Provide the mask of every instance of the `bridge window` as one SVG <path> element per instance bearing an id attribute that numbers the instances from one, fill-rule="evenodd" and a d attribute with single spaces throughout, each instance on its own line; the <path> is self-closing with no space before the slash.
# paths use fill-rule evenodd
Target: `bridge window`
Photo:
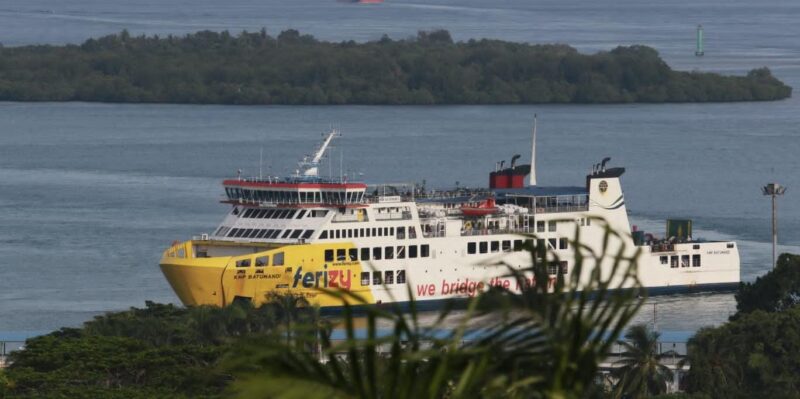
<path id="1" fill-rule="evenodd" d="M 347 229 L 347 238 L 353 238 L 353 230 L 351 229 Z"/>
<path id="2" fill-rule="evenodd" d="M 385 271 L 384 278 L 384 283 L 387 284 L 393 284 L 394 282 L 394 272 L 392 271 Z"/>
<path id="3" fill-rule="evenodd" d="M 304 217 L 307 211 L 305 210 L 301 210 L 297 216 L 296 219 L 300 219 Z"/>
<path id="4" fill-rule="evenodd" d="M 263 256 L 261 257 L 257 257 L 255 261 L 255 266 L 258 267 L 268 266 L 269 262 L 269 257 L 267 256 Z"/>
<path id="5" fill-rule="evenodd" d="M 284 254 L 283 252 L 279 252 L 273 255 L 273 266 L 283 266 L 284 264 Z"/>
<path id="6" fill-rule="evenodd" d="M 735 247 L 735 244 L 733 243 L 728 243 L 727 245 L 727 249 L 728 248 L 730 249 Z"/>
<path id="7" fill-rule="evenodd" d="M 365 230 L 364 228 L 360 228 L 359 231 L 360 237 L 365 237 Z"/>
<path id="8" fill-rule="evenodd" d="M 677 268 L 678 266 L 678 256 L 676 255 L 674 255 L 670 257 L 670 267 L 673 268 Z"/>
<path id="9" fill-rule="evenodd" d="M 559 241 L 559 248 L 560 250 L 564 250 L 568 249 L 568 240 L 565 238 L 560 238 Z"/>
<path id="10" fill-rule="evenodd" d="M 688 267 L 690 266 L 689 259 L 690 258 L 689 255 L 682 255 L 681 258 L 681 267 Z"/>
<path id="11" fill-rule="evenodd" d="M 336 254 L 336 259 L 338 262 L 342 262 L 346 260 L 346 250 L 344 249 L 337 249 Z"/>
<path id="12" fill-rule="evenodd" d="M 397 245 L 396 250 L 397 259 L 405 259 L 405 247 L 403 246 L 398 246 Z"/>
<path id="13" fill-rule="evenodd" d="M 384 251 L 385 259 L 389 260 L 394 258 L 394 248 L 391 246 L 386 246 L 388 247 L 384 247 Z"/>
<path id="14" fill-rule="evenodd" d="M 417 258 L 418 254 L 418 249 L 417 245 L 411 245 L 408 247 L 409 251 L 409 258 Z"/>
<path id="15" fill-rule="evenodd" d="M 491 252 L 498 252 L 500 248 L 500 244 L 499 241 L 492 241 L 490 247 Z"/>
<path id="16" fill-rule="evenodd" d="M 269 238 L 273 239 L 278 237 L 281 231 L 282 230 L 277 229 L 273 231 Z"/>
<path id="17" fill-rule="evenodd" d="M 548 239 L 548 243 L 550 248 L 554 250 L 557 249 L 557 239 L 551 238 L 552 239 Z"/>
<path id="18" fill-rule="evenodd" d="M 536 224 L 536 231 L 539 232 L 545 232 L 545 222 L 543 221 L 537 221 Z"/>
<path id="19" fill-rule="evenodd" d="M 430 255 L 430 248 L 428 244 L 424 244 L 422 245 L 421 246 L 421 257 L 429 257 Z"/>
<path id="20" fill-rule="evenodd" d="M 380 271 L 376 271 L 374 272 L 373 273 L 373 285 L 378 285 L 382 284 L 382 274 Z"/>
<path id="21" fill-rule="evenodd" d="M 322 239 L 327 239 L 328 237 L 328 232 L 327 230 L 323 230 L 321 233 L 319 238 Z"/>
<path id="22" fill-rule="evenodd" d="M 313 235 L 314 231 L 312 230 L 305 230 L 305 231 L 302 236 L 303 239 L 307 239 L 311 237 Z"/>
<path id="23" fill-rule="evenodd" d="M 523 249 L 523 240 L 514 240 L 514 251 L 522 251 Z"/>
<path id="24" fill-rule="evenodd" d="M 482 255 L 483 254 L 488 252 L 488 243 L 486 242 L 479 242 L 479 251 Z"/>
<path id="25" fill-rule="evenodd" d="M 695 267 L 700 267 L 701 265 L 701 255 L 699 254 L 696 254 L 692 255 L 692 266 Z"/>
<path id="26" fill-rule="evenodd" d="M 340 238 L 340 230 L 336 229 L 338 230 L 335 230 L 335 238 L 338 239 Z"/>
<path id="27" fill-rule="evenodd" d="M 236 261 L 236 267 L 248 267 L 252 264 L 251 263 L 250 259 L 242 259 Z"/>
<path id="28" fill-rule="evenodd" d="M 368 286 L 370 283 L 370 272 L 362 272 L 361 275 L 361 285 L 364 286 Z"/>
<path id="29" fill-rule="evenodd" d="M 255 210 L 251 208 L 246 210 L 243 216 L 245 218 L 250 218 L 252 214 L 254 211 Z"/>
<path id="30" fill-rule="evenodd" d="M 399 284 L 405 284 L 406 282 L 405 270 L 398 270 L 397 273 L 396 278 L 397 276 L 396 281 Z"/>
<path id="31" fill-rule="evenodd" d="M 334 251 L 331 249 L 326 249 L 324 252 L 324 258 L 325 262 L 333 262 L 334 260 Z"/>
<path id="32" fill-rule="evenodd" d="M 415 227 L 411 226 L 408 229 L 408 234 L 410 239 L 416 239 L 417 237 L 416 231 Z"/>
<path id="33" fill-rule="evenodd" d="M 555 232 L 556 230 L 556 221 L 549 221 L 548 224 L 548 231 L 551 232 Z"/>
<path id="34" fill-rule="evenodd" d="M 360 251 L 360 260 L 365 261 L 369 261 L 370 259 L 370 249 L 368 248 L 361 248 Z"/>
<path id="35" fill-rule="evenodd" d="M 349 250 L 348 248 L 349 261 L 357 261 L 358 259 L 358 250 L 355 248 L 350 248 Z"/>
<path id="36" fill-rule="evenodd" d="M 470 254 L 475 254 L 476 252 L 476 243 L 474 242 L 469 242 L 467 245 L 467 253 Z"/>
<path id="37" fill-rule="evenodd" d="M 281 237 L 282 238 L 284 239 L 289 237 L 293 230 L 291 229 L 287 229 Z"/>
<path id="38" fill-rule="evenodd" d="M 371 227 L 372 235 L 373 237 L 377 237 L 376 230 L 377 229 L 373 227 L 372 229 Z"/>
<path id="39" fill-rule="evenodd" d="M 511 250 L 511 241 L 509 240 L 504 240 L 506 241 L 502 241 L 501 246 L 503 252 L 510 252 Z"/>
<path id="40" fill-rule="evenodd" d="M 669 263 L 668 258 L 668 256 L 660 256 L 660 263 L 663 265 L 665 265 Z"/>
<path id="41" fill-rule="evenodd" d="M 381 247 L 376 247 L 372 249 L 372 256 L 374 260 L 380 260 L 382 259 L 381 254 Z"/>
<path id="42" fill-rule="evenodd" d="M 405 239 L 405 227 L 398 227 L 396 230 L 397 234 L 396 235 L 397 239 Z"/>
<path id="43" fill-rule="evenodd" d="M 230 237 L 235 237 L 235 234 L 238 233 L 239 229 L 235 228 L 234 228 L 229 231 L 227 236 Z"/>

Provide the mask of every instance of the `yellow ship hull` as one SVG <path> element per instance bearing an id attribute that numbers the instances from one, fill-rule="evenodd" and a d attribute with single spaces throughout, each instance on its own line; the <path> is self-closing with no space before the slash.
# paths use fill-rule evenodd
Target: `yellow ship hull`
<path id="1" fill-rule="evenodd" d="M 250 300 L 257 306 L 265 302 L 270 294 L 293 294 L 305 296 L 310 304 L 322 307 L 337 307 L 343 305 L 342 298 L 324 293 L 324 289 L 349 291 L 358 295 L 367 303 L 375 303 L 369 286 L 362 286 L 360 278 L 362 271 L 367 271 L 360 262 L 343 259 L 325 262 L 325 250 L 350 250 L 353 244 L 328 244 L 324 245 L 306 244 L 279 246 L 259 244 L 244 244 L 204 240 L 189 240 L 172 246 L 164 252 L 160 264 L 160 268 L 180 300 L 185 306 L 213 305 L 222 307 L 241 300 Z M 207 256 L 212 252 L 222 253 L 231 252 L 230 256 Z M 357 302 L 350 298 L 349 303 Z"/>

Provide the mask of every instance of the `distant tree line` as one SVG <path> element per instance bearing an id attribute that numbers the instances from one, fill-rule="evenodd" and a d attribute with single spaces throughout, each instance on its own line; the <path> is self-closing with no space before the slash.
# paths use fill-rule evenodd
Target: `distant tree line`
<path id="1" fill-rule="evenodd" d="M 219 104 L 513 104 L 552 103 L 705 102 L 778 100 L 789 97 L 792 89 L 774 77 L 767 68 L 754 69 L 745 76 L 724 76 L 713 73 L 672 71 L 653 48 L 642 46 L 618 47 L 610 51 L 587 55 L 567 45 L 535 45 L 484 39 L 454 42 L 447 31 L 419 32 L 415 38 L 394 41 L 386 36 L 377 41 L 362 43 L 347 41 L 337 43 L 321 41 L 292 29 L 272 37 L 263 29 L 259 32 L 232 35 L 228 32 L 203 31 L 181 37 L 131 36 L 127 31 L 87 41 L 80 45 L 0 47 L 0 101 L 75 101 Z"/>

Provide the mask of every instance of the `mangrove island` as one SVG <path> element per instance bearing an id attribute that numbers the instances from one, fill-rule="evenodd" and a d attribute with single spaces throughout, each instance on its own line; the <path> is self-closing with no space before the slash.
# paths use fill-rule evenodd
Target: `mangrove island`
<path id="1" fill-rule="evenodd" d="M 127 31 L 87 41 L 80 45 L 0 47 L 0 101 L 66 101 L 159 103 L 224 104 L 496 104 L 768 101 L 791 97 L 791 88 L 775 78 L 767 68 L 754 69 L 744 76 L 723 76 L 716 73 L 673 71 L 655 50 L 645 46 L 630 46 L 586 55 L 565 44 L 539 45 L 485 39 L 454 42 L 447 31 L 419 32 L 415 38 L 394 41 L 386 36 L 376 41 L 361 43 L 346 41 L 337 43 L 322 41 L 290 29 L 272 37 L 263 29 L 259 32 L 234 34 L 203 31 L 181 37 L 131 36 Z"/>

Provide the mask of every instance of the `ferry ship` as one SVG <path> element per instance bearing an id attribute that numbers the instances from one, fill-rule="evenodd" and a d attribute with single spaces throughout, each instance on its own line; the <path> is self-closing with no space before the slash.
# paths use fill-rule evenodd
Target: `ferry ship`
<path id="1" fill-rule="evenodd" d="M 670 220 L 662 240 L 630 226 L 620 179 L 626 169 L 608 166 L 609 157 L 594 166 L 581 186 L 547 187 L 535 184 L 535 126 L 530 164 L 517 164 L 520 155 L 513 156 L 508 167 L 502 161 L 489 173 L 489 188 L 429 192 L 413 185 L 374 185 L 320 176 L 319 165 L 337 132 L 330 131 L 314 154 L 303 158 L 293 176 L 281 178 L 235 178 L 224 180 L 225 202 L 231 209 L 213 233 L 200 235 L 184 242 L 176 242 L 164 252 L 159 266 L 180 300 L 187 306 L 202 305 L 225 306 L 238 301 L 251 301 L 258 306 L 272 293 L 303 294 L 310 302 L 323 308 L 343 306 L 341 299 L 326 294 L 318 288 L 350 290 L 370 304 L 405 303 L 413 298 L 420 307 L 435 306 L 444 300 L 466 298 L 496 285 L 515 290 L 516 280 L 509 276 L 508 266 L 498 266 L 498 261 L 520 269 L 530 266 L 530 254 L 522 251 L 526 239 L 535 239 L 559 257 L 546 268 L 554 280 L 558 272 L 568 276 L 574 261 L 571 243 L 579 229 L 581 244 L 600 251 L 606 230 L 600 219 L 621 236 L 619 245 L 638 251 L 638 277 L 651 295 L 672 293 L 734 289 L 740 281 L 740 262 L 736 242 L 694 240 L 690 220 Z"/>

